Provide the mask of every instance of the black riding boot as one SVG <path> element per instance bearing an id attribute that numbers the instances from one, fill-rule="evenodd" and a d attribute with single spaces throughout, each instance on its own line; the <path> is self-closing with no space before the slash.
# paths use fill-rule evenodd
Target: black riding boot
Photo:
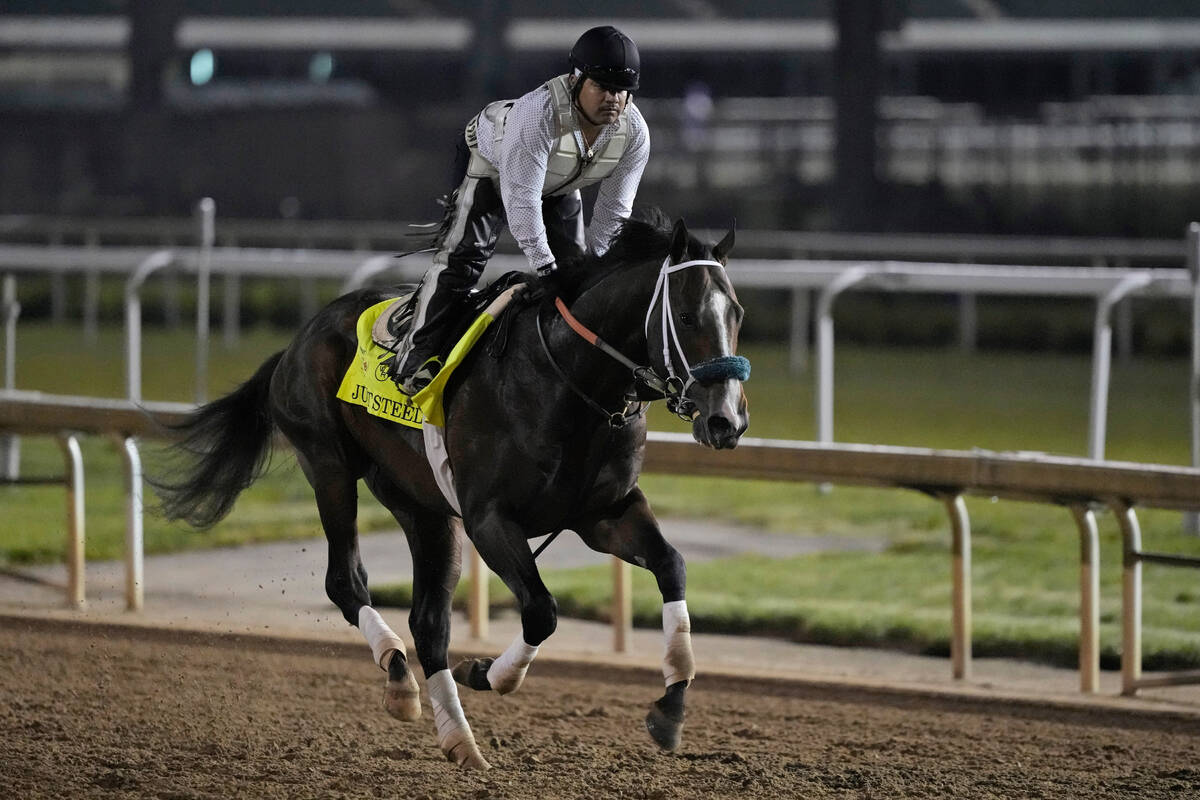
<path id="1" fill-rule="evenodd" d="M 442 357 L 461 308 L 459 293 L 440 285 L 436 285 L 428 298 L 420 297 L 413 321 L 414 326 L 424 321 L 411 335 L 409 348 L 396 372 L 396 383 L 403 392 L 411 396 L 427 386 L 435 377 L 443 365 Z M 420 307 L 423 300 L 424 308 Z"/>

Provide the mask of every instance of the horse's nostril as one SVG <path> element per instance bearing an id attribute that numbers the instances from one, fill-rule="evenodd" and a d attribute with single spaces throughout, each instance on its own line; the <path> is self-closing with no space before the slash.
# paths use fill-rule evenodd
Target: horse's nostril
<path id="1" fill-rule="evenodd" d="M 730 421 L 723 416 L 717 415 L 713 415 L 708 418 L 707 423 L 710 433 L 715 437 L 722 437 L 727 435 L 733 431 L 733 427 Z"/>

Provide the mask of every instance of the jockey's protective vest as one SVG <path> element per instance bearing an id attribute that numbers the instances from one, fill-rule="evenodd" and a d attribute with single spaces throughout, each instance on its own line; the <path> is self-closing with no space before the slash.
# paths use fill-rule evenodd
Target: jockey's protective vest
<path id="1" fill-rule="evenodd" d="M 625 151 L 629 140 L 629 123 L 625 110 L 618 117 L 616 130 L 598 151 L 585 149 L 575 116 L 568 75 L 561 75 L 545 83 L 552 96 L 556 137 L 549 155 L 542 191 L 542 197 L 566 194 L 602 180 L 613 172 Z M 502 100 L 491 103 L 467 124 L 464 135 L 471 152 L 468 175 L 499 180 L 499 171 L 479 153 L 477 133 L 478 119 L 483 115 L 494 124 L 493 152 L 498 152 L 505 132 L 505 120 L 515 101 Z"/>

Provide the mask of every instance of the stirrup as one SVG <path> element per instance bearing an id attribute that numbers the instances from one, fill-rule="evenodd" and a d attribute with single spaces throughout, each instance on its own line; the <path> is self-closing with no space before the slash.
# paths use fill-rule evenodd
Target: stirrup
<path id="1" fill-rule="evenodd" d="M 441 357 L 435 356 L 426 360 L 410 375 L 399 380 L 398 385 L 402 392 L 411 397 L 429 385 L 434 379 L 443 366 Z"/>

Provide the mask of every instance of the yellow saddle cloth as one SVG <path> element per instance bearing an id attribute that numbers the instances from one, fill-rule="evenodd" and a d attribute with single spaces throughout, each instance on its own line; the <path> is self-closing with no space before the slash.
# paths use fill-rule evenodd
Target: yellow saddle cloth
<path id="1" fill-rule="evenodd" d="M 411 397 L 403 393 L 388 374 L 388 362 L 395 356 L 395 352 L 379 345 L 373 340 L 372 330 L 379 317 L 398 299 L 390 298 L 368 308 L 359 317 L 356 328 L 358 344 L 356 356 L 347 369 L 336 396 L 343 401 L 361 406 L 374 416 L 414 428 L 422 428 L 424 422 L 444 428 L 445 418 L 442 404 L 444 388 L 450 377 L 486 329 L 499 315 L 511 300 L 516 286 L 500 294 L 476 319 L 448 354 L 444 365 L 431 383 Z"/>

